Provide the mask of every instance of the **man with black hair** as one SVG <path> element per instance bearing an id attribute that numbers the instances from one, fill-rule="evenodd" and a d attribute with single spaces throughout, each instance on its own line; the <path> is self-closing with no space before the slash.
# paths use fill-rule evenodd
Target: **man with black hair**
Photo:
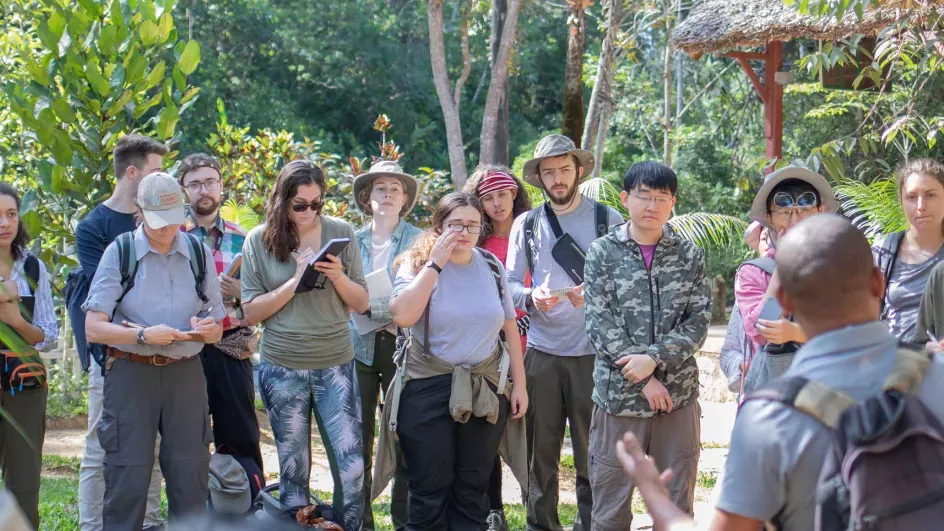
<path id="1" fill-rule="evenodd" d="M 531 313 L 525 360 L 530 407 L 526 417 L 530 471 L 530 488 L 527 498 L 527 525 L 529 530 L 562 531 L 558 515 L 558 472 L 562 445 L 568 422 L 573 445 L 578 512 L 573 531 L 584 531 L 590 528 L 590 516 L 593 499 L 588 476 L 587 453 L 592 401 L 594 351 L 588 340 L 584 325 L 584 283 L 574 278 L 583 276 L 583 256 L 593 240 L 605 233 L 608 226 L 623 222 L 619 213 L 580 194 L 577 186 L 593 170 L 594 160 L 590 152 L 576 148 L 572 140 L 562 135 L 548 135 L 536 146 L 533 158 L 524 165 L 522 180 L 545 191 L 547 202 L 516 219 L 511 230 L 507 266 L 510 288 L 516 306 Z M 556 295 L 549 290 L 573 287 L 568 293 Z M 524 286 L 530 270 L 533 287 Z"/>
<path id="2" fill-rule="evenodd" d="M 162 157 L 168 153 L 168 147 L 154 139 L 136 134 L 128 134 L 118 140 L 113 151 L 113 163 L 117 181 L 112 195 L 84 218 L 76 227 L 76 253 L 81 267 L 75 268 L 70 273 L 67 288 L 67 308 L 83 369 L 89 370 L 88 407 L 88 429 L 84 454 L 80 469 L 79 492 L 79 524 L 82 531 L 98 531 L 102 529 L 102 512 L 105 484 L 103 473 L 105 453 L 98 439 L 97 430 L 101 422 L 104 379 L 101 368 L 89 353 L 85 330 L 86 314 L 81 308 L 89 293 L 89 288 L 106 248 L 121 234 L 135 230 L 135 199 L 140 181 L 146 176 L 162 169 Z M 151 478 L 145 522 L 145 528 L 161 526 L 160 514 L 161 472 L 156 461 Z"/>
<path id="3" fill-rule="evenodd" d="M 668 486 L 672 499 L 691 515 L 700 449 L 700 420 L 698 367 L 693 356 L 706 337 L 710 318 L 711 296 L 703 251 L 692 242 L 682 239 L 667 224 L 676 200 L 678 181 L 675 172 L 659 163 L 645 162 L 632 166 L 624 178 L 621 200 L 630 213 L 630 221 L 613 229 L 590 246 L 585 269 L 587 333 L 597 353 L 594 369 L 593 411 L 590 431 L 589 460 L 590 483 L 594 494 L 592 529 L 603 531 L 628 529 L 633 521 L 630 503 L 634 485 L 624 477 L 614 456 L 616 445 L 625 432 L 632 432 L 666 469 L 671 469 L 674 476 Z"/>

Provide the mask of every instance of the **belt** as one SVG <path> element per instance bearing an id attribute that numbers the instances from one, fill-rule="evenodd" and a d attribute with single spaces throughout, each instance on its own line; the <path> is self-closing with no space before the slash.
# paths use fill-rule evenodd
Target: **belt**
<path id="1" fill-rule="evenodd" d="M 121 351 L 112 347 L 108 347 L 107 352 L 108 356 L 125 360 L 130 362 L 160 366 L 164 366 L 189 359 L 190 358 L 172 358 L 161 355 L 140 355 Z"/>

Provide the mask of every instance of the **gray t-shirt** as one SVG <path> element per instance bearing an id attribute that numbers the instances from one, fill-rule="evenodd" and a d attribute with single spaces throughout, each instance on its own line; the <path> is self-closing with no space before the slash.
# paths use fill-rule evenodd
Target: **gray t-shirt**
<path id="1" fill-rule="evenodd" d="M 584 307 L 576 308 L 564 296 L 561 302 L 548 312 L 534 310 L 531 314 L 531 324 L 528 333 L 528 346 L 550 354 L 564 356 L 581 356 L 595 353 L 589 342 L 585 327 Z M 573 286 L 574 282 L 554 259 L 551 253 L 556 239 L 542 207 L 536 223 L 534 238 L 537 251 L 534 256 L 534 270 L 532 285 L 554 289 Z M 506 261 L 509 282 L 516 307 L 523 310 L 531 292 L 524 284 L 528 270 L 524 224 L 526 215 L 521 215 L 514 222 L 510 236 L 510 246 Z M 569 234 L 585 252 L 596 238 L 595 208 L 594 202 L 580 195 L 580 203 L 574 211 L 557 217 L 563 232 Z M 609 214 L 608 224 L 612 226 L 624 221 L 616 209 L 608 208 Z"/>
<path id="2" fill-rule="evenodd" d="M 716 507 L 723 511 L 766 522 L 777 516 L 785 531 L 808 531 L 814 528 L 816 485 L 821 468 L 832 442 L 832 432 L 811 416 L 776 402 L 748 401 L 742 405 L 734 426 L 724 477 Z M 863 400 L 879 392 L 894 363 L 897 343 L 884 322 L 876 321 L 865 325 L 853 326 L 816 336 L 799 350 L 785 377 L 800 376 L 820 382 L 857 400 Z M 918 392 L 922 401 L 938 419 L 944 421 L 944 357 L 937 355 Z"/>
<path id="3" fill-rule="evenodd" d="M 430 322 L 429 349 L 431 354 L 453 365 L 463 365 L 474 366 L 486 360 L 495 350 L 501 329 L 505 321 L 516 317 L 505 272 L 501 272 L 504 297 L 500 299 L 495 279 L 484 257 L 476 251 L 471 262 L 465 265 L 448 262 L 442 269 L 430 298 Z M 394 284 L 392 299 L 405 289 L 416 276 L 409 265 L 400 266 Z M 425 312 L 411 329 L 415 341 L 423 342 L 425 328 Z"/>
<path id="4" fill-rule="evenodd" d="M 919 264 L 908 264 L 897 259 L 892 270 L 886 297 L 886 319 L 893 335 L 900 340 L 909 341 L 913 336 L 921 298 L 925 290 L 930 273 L 934 266 L 944 259 L 944 246 L 934 256 Z"/>

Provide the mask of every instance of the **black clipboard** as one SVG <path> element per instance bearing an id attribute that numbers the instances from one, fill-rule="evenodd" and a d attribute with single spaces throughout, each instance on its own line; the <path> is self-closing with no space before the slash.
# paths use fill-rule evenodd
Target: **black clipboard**
<path id="1" fill-rule="evenodd" d="M 295 289 L 295 293 L 303 293 L 311 291 L 315 289 L 324 289 L 325 279 L 322 273 L 317 270 L 313 267 L 309 266 L 306 270 Z M 326 243 L 318 253 L 312 263 L 326 262 L 329 254 L 337 257 L 350 243 L 350 239 L 346 237 L 332 239 Z"/>

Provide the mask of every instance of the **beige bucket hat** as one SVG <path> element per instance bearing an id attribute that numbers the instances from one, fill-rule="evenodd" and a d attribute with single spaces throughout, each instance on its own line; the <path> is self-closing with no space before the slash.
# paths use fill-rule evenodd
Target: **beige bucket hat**
<path id="1" fill-rule="evenodd" d="M 764 183 L 755 196 L 749 216 L 751 220 L 759 222 L 762 226 L 769 226 L 767 215 L 767 199 L 773 189 L 780 183 L 789 179 L 798 179 L 806 182 L 815 188 L 822 204 L 828 213 L 835 213 L 839 211 L 839 203 L 832 188 L 824 177 L 817 173 L 805 168 L 797 166 L 787 166 L 768 175 Z"/>
<path id="2" fill-rule="evenodd" d="M 564 135 L 552 134 L 541 139 L 535 148 L 534 157 L 525 163 L 522 172 L 522 178 L 528 183 L 538 188 L 544 188 L 538 176 L 538 165 L 543 159 L 565 155 L 575 155 L 583 169 L 578 181 L 582 180 L 593 171 L 595 164 L 594 157 L 589 151 L 578 149 L 572 140 Z"/>
<path id="3" fill-rule="evenodd" d="M 419 185 L 416 178 L 404 172 L 396 161 L 382 160 L 373 163 L 368 171 L 355 177 L 353 184 L 353 192 L 356 205 L 359 210 L 365 214 L 369 212 L 368 205 L 362 204 L 359 198 L 361 191 L 365 189 L 370 189 L 374 180 L 379 177 L 393 177 L 399 179 L 403 184 L 407 194 L 406 209 L 401 217 L 408 215 L 416 205 L 418 198 L 418 191 Z"/>

